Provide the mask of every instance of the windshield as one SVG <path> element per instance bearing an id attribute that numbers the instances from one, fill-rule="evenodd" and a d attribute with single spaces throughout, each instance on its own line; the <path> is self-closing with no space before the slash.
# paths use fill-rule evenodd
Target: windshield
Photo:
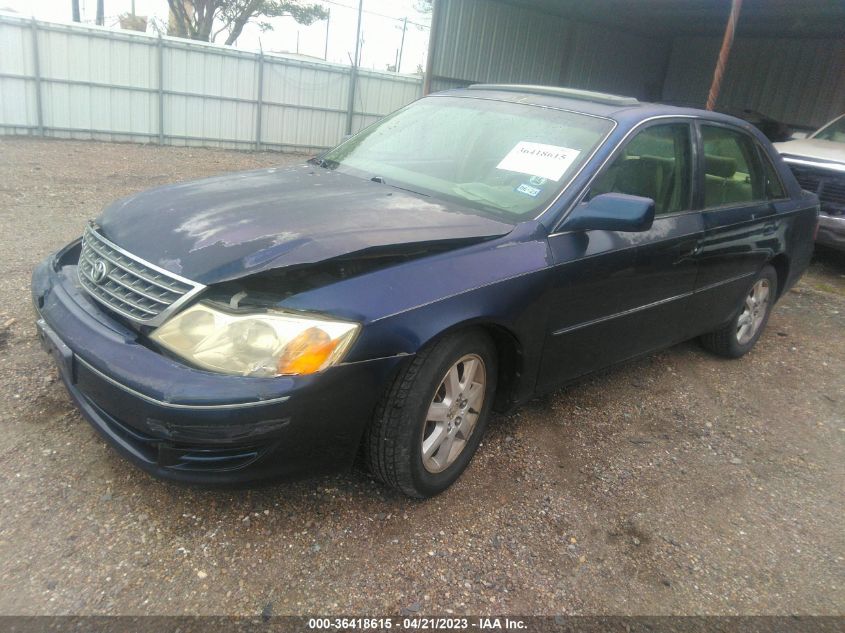
<path id="1" fill-rule="evenodd" d="M 845 143 L 845 116 L 842 116 L 818 131 L 813 137 L 814 139 Z"/>
<path id="2" fill-rule="evenodd" d="M 322 165 L 423 194 L 452 199 L 510 221 L 532 218 L 551 201 L 614 127 L 610 119 L 535 106 L 469 98 L 437 96 L 420 100 L 368 128 L 322 157 Z"/>

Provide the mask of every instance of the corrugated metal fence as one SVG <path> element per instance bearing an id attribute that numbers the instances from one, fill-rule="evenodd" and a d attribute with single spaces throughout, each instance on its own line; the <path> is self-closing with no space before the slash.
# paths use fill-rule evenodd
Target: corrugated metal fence
<path id="1" fill-rule="evenodd" d="M 96 27 L 48 23 L 0 13 L 0 134 L 36 134 L 54 137 L 226 147 L 230 148 L 314 151 L 335 145 L 345 133 L 350 115 L 353 133 L 421 96 L 421 81 L 417 78 L 358 69 L 356 76 L 354 105 L 349 113 L 350 67 L 269 54 L 259 54 L 199 42 Z"/>

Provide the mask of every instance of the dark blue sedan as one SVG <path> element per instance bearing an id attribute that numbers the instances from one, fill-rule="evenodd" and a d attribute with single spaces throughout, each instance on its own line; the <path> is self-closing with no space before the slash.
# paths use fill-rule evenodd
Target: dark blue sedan
<path id="1" fill-rule="evenodd" d="M 642 103 L 629 98 L 557 88 L 489 85 L 431 95 L 387 117 L 305 165 L 234 174 L 154 189 L 112 204 L 71 244 L 38 265 L 31 282 L 42 342 L 58 363 L 64 383 L 86 419 L 125 456 L 154 475 L 193 483 L 230 483 L 334 471 L 350 467 L 357 456 L 384 482 L 416 498 L 437 494 L 459 478 L 481 441 L 491 414 L 600 369 L 697 336 L 714 353 L 739 358 L 760 338 L 774 303 L 799 279 L 811 258 L 819 201 L 802 190 L 764 135 L 742 120 L 709 112 Z"/>

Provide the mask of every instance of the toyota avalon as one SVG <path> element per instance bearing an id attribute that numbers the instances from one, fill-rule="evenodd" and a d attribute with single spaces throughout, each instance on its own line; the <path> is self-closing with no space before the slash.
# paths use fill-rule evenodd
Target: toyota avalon
<path id="1" fill-rule="evenodd" d="M 427 497 L 443 491 L 459 477 L 477 449 L 492 414 L 589 373 L 695 337 L 716 354 L 739 358 L 759 341 L 775 302 L 799 279 L 811 256 L 819 209 L 817 197 L 802 190 L 769 141 L 750 124 L 723 114 L 639 102 L 631 98 L 559 88 L 503 85 L 479 85 L 425 97 L 362 131 L 323 155 L 295 167 L 264 169 L 161 187 L 113 203 L 85 227 L 80 239 L 51 255 L 33 271 L 32 289 L 41 340 L 58 365 L 64 383 L 83 416 L 122 454 L 153 475 L 195 484 L 236 483 L 343 470 L 359 459 L 378 479 L 413 497 Z"/>

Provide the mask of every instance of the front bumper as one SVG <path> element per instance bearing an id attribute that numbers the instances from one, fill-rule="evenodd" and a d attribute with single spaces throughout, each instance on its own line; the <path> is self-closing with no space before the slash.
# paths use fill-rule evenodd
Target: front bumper
<path id="1" fill-rule="evenodd" d="M 841 250 L 845 250 L 845 215 L 832 216 L 822 212 L 819 216 L 819 227 L 816 242 L 820 244 Z"/>
<path id="2" fill-rule="evenodd" d="M 190 368 L 145 346 L 138 333 L 112 318 L 92 301 L 78 284 L 75 265 L 62 265 L 64 251 L 42 262 L 32 274 L 33 301 L 39 314 L 38 331 L 43 345 L 55 359 L 65 386 L 82 414 L 109 443 L 139 467 L 159 477 L 190 483 L 225 484 L 326 473 L 346 469 L 352 464 L 363 432 L 388 381 L 406 357 L 395 357 L 340 365 L 314 376 L 267 378 L 227 376 Z"/>

